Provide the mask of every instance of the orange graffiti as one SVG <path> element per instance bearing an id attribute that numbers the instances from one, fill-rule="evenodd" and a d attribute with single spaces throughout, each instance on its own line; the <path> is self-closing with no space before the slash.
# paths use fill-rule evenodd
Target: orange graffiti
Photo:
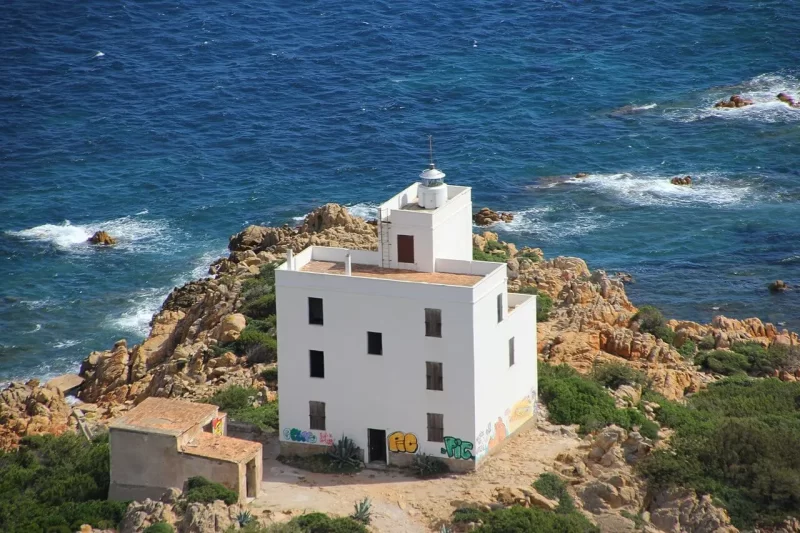
<path id="1" fill-rule="evenodd" d="M 488 449 L 491 450 L 506 438 L 507 433 L 505 424 L 500 416 L 498 418 L 494 426 L 494 434 L 491 438 L 488 444 Z"/>
<path id="2" fill-rule="evenodd" d="M 404 433 L 400 431 L 396 431 L 387 437 L 389 451 L 396 452 L 415 453 L 418 448 L 418 441 L 416 436 L 412 433 Z"/>
<path id="3" fill-rule="evenodd" d="M 509 433 L 513 433 L 526 422 L 533 417 L 534 413 L 533 403 L 530 397 L 525 397 L 512 406 L 508 419 L 508 426 Z"/>
<path id="4" fill-rule="evenodd" d="M 212 434 L 217 435 L 223 435 L 223 423 L 222 425 L 223 419 L 221 418 L 214 418 L 212 421 Z"/>

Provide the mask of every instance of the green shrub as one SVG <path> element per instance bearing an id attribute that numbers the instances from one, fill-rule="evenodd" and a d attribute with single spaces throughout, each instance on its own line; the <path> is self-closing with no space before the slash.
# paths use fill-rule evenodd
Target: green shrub
<path id="1" fill-rule="evenodd" d="M 737 527 L 747 529 L 758 523 L 768 524 L 789 516 L 798 516 L 800 507 L 800 459 L 796 451 L 800 445 L 800 382 L 780 382 L 776 379 L 755 379 L 739 376 L 710 384 L 708 388 L 687 399 L 686 405 L 668 401 L 652 393 L 645 394 L 648 400 L 657 402 L 662 407 L 655 412 L 660 422 L 675 429 L 670 449 L 658 450 L 639 464 L 638 468 L 654 488 L 673 486 L 692 488 L 702 493 L 709 493 L 726 508 Z"/>
<path id="2" fill-rule="evenodd" d="M 505 262 L 509 259 L 505 252 L 501 253 L 491 253 L 483 251 L 476 247 L 473 247 L 473 260 L 479 261 L 500 262 Z"/>
<path id="3" fill-rule="evenodd" d="M 640 386 L 643 387 L 647 385 L 647 377 L 641 372 L 624 363 L 607 363 L 595 366 L 592 372 L 592 378 L 599 383 L 605 386 L 615 390 L 622 385 Z"/>
<path id="4" fill-rule="evenodd" d="M 640 308 L 636 314 L 632 317 L 632 321 L 639 321 L 639 331 L 652 334 L 656 337 L 672 344 L 674 343 L 675 332 L 666 325 L 666 322 L 660 310 L 653 306 L 645 305 Z"/>
<path id="5" fill-rule="evenodd" d="M 414 455 L 412 465 L 411 467 L 417 477 L 424 478 L 429 478 L 444 474 L 449 472 L 449 466 L 440 458 L 427 454 L 422 453 Z"/>
<path id="6" fill-rule="evenodd" d="M 190 477 L 187 483 L 187 491 L 185 495 L 187 503 L 212 503 L 217 500 L 222 500 L 228 505 L 232 505 L 238 501 L 238 496 L 236 492 L 227 488 L 221 484 L 210 481 L 201 476 Z"/>
<path id="7" fill-rule="evenodd" d="M 246 301 L 239 311 L 248 317 L 259 319 L 263 319 L 275 314 L 276 312 L 276 299 L 274 291 L 269 293 L 264 294 L 250 301 Z"/>
<path id="8" fill-rule="evenodd" d="M 697 345 L 692 341 L 687 339 L 678 349 L 679 354 L 685 359 L 693 360 L 697 351 Z"/>
<path id="9" fill-rule="evenodd" d="M 127 502 L 106 501 L 109 485 L 109 447 L 107 434 L 88 442 L 81 436 L 68 433 L 57 437 L 52 435 L 35 436 L 23 438 L 17 451 L 0 454 L 0 522 L 3 533 L 19 533 L 33 531 L 72 532 L 78 530 L 83 523 L 100 528 L 114 528 L 121 519 L 127 506 Z"/>
<path id="10" fill-rule="evenodd" d="M 257 397 L 258 393 L 257 389 L 234 385 L 220 390 L 205 401 L 207 402 L 216 405 L 223 411 L 230 413 L 231 412 L 251 407 Z"/>
<path id="11" fill-rule="evenodd" d="M 262 431 L 275 431 L 279 426 L 278 414 L 279 406 L 278 401 L 265 403 L 257 406 L 253 405 L 258 396 L 258 391 L 254 388 L 233 385 L 219 391 L 204 401 L 218 406 L 222 411 L 226 412 L 230 420 L 257 425 Z"/>
<path id="12" fill-rule="evenodd" d="M 479 527 L 473 530 L 482 533 L 526 533 L 530 532 L 553 533 L 593 533 L 601 531 L 579 512 L 575 511 L 566 514 L 549 512 L 536 508 L 526 508 L 518 506 L 488 512 L 483 512 L 473 509 L 457 509 L 453 516 L 453 523 L 467 523 L 472 522 L 483 523 Z"/>
<path id="13" fill-rule="evenodd" d="M 582 432 L 590 432 L 612 424 L 616 424 L 628 430 L 638 426 L 642 435 L 654 439 L 658 436 L 658 426 L 644 416 L 640 411 L 632 409 L 618 409 L 612 396 L 598 383 L 582 376 L 566 365 L 553 366 L 539 363 L 539 374 L 540 399 L 547 405 L 550 421 L 557 424 L 579 424 Z"/>
<path id="14" fill-rule="evenodd" d="M 748 358 L 742 354 L 726 350 L 715 350 L 699 352 L 695 360 L 696 364 L 711 371 L 725 375 L 731 375 L 748 372 L 751 368 Z"/>
<path id="15" fill-rule="evenodd" d="M 174 533 L 175 530 L 171 524 L 164 522 L 158 522 L 151 525 L 144 529 L 143 533 Z"/>
<path id="16" fill-rule="evenodd" d="M 532 485 L 539 493 L 546 497 L 559 502 L 559 506 L 555 511 L 561 514 L 568 514 L 576 509 L 574 501 L 568 492 L 566 484 L 561 477 L 552 473 L 542 473 L 539 477 Z"/>
<path id="17" fill-rule="evenodd" d="M 261 373 L 261 377 L 268 383 L 277 383 L 278 379 L 278 371 L 277 367 L 271 367 L 266 369 Z"/>
<path id="18" fill-rule="evenodd" d="M 277 340 L 270 334 L 249 323 L 242 331 L 239 338 L 232 345 L 235 352 L 239 355 L 247 355 L 247 352 L 255 347 L 263 347 L 267 355 L 264 359 L 270 360 L 265 362 L 274 362 L 277 358 Z M 254 363 L 258 361 L 248 361 Z"/>
<path id="19" fill-rule="evenodd" d="M 716 345 L 716 341 L 712 335 L 707 335 L 701 339 L 697 344 L 697 349 L 702 351 L 709 350 L 713 350 Z"/>
<path id="20" fill-rule="evenodd" d="M 302 532 L 307 533 L 368 533 L 367 528 L 362 524 L 348 517 L 332 518 L 325 514 L 316 512 L 299 516 L 291 520 L 290 523 L 299 527 Z"/>

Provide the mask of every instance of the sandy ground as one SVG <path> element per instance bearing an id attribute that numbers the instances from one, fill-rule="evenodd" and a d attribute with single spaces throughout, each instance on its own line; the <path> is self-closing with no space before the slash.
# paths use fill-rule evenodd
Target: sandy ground
<path id="1" fill-rule="evenodd" d="M 277 442 L 265 447 L 264 478 L 259 496 L 250 506 L 254 516 L 267 520 L 284 521 L 305 512 L 319 511 L 339 515 L 351 514 L 355 503 L 366 497 L 372 501 L 372 529 L 381 533 L 438 531 L 439 524 L 448 519 L 461 502 L 492 502 L 495 488 L 506 486 L 512 487 L 527 486 L 541 473 L 551 468 L 557 454 L 574 449 L 581 441 L 572 437 L 546 432 L 534 427 L 514 437 L 499 452 L 482 463 L 480 471 L 430 480 L 419 480 L 394 469 L 378 470 L 368 469 L 354 475 L 317 474 L 289 467 L 277 461 Z"/>

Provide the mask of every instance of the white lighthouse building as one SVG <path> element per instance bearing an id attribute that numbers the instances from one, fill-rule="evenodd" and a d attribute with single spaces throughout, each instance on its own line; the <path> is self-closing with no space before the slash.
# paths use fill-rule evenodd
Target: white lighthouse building
<path id="1" fill-rule="evenodd" d="M 421 179 L 378 207 L 379 251 L 366 251 L 313 246 L 291 257 L 276 270 L 279 358 L 281 454 L 318 454 L 343 435 L 352 438 L 364 451 L 364 462 L 407 465 L 417 453 L 441 457 L 455 471 L 473 470 L 508 437 L 534 420 L 537 395 L 536 320 L 536 296 L 508 293 L 506 263 L 473 261 L 471 188 L 444 184 L 444 174 L 432 165 L 419 175 Z"/>

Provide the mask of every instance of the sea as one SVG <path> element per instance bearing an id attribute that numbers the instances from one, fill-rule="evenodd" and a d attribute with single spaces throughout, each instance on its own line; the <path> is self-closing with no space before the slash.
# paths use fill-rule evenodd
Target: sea
<path id="1" fill-rule="evenodd" d="M 0 12 L 0 382 L 74 372 L 90 351 L 108 349 L 119 338 L 138 343 L 148 334 L 149 321 L 171 289 L 206 274 L 210 262 L 225 254 L 229 237 L 250 224 L 295 224 L 311 209 L 328 202 L 344 203 L 357 215 L 370 217 L 378 203 L 415 181 L 428 162 L 428 136 L 433 136 L 433 156 L 450 183 L 473 187 L 474 206 L 514 212 L 514 221 L 493 227 L 503 239 L 543 249 L 547 256 L 582 256 L 593 269 L 630 272 L 636 281 L 626 288 L 635 305 L 655 304 L 669 317 L 706 322 L 716 314 L 742 318 L 752 316 L 800 331 L 800 289 L 772 295 L 766 285 L 777 278 L 800 287 L 800 113 L 775 100 L 784 91 L 800 100 L 800 9 L 786 1 L 612 0 L 413 2 L 406 0 L 236 2 L 96 0 L 91 2 L 9 1 Z M 85 240 L 101 228 L 120 240 L 118 247 L 96 248 Z M 717 110 L 713 104 L 734 94 L 754 100 L 754 106 Z M 692 175 L 692 187 L 671 186 L 670 177 Z"/>

